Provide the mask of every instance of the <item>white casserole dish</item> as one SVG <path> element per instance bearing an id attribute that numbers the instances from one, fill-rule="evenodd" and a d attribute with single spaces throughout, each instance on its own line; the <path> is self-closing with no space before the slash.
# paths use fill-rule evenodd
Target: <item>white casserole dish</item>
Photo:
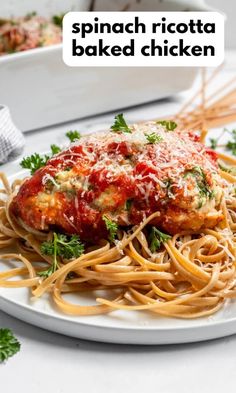
<path id="1" fill-rule="evenodd" d="M 32 130 L 43 127 L 105 112 L 112 111 L 166 97 L 191 87 L 197 72 L 196 68 L 135 68 L 71 68 L 65 65 L 62 60 L 62 45 L 54 46 L 36 49 L 0 57 L 0 103 L 7 105 L 10 109 L 16 125 L 24 131 Z M 49 17 L 53 15 L 71 10 L 87 11 L 92 3 L 88 0 L 67 1 L 66 8 L 64 0 L 42 0 L 34 4 L 32 10 L 32 0 L 9 0 L 5 2 L 0 2 L 0 17 L 6 17 L 24 15 L 35 10 L 39 14 Z M 186 10 L 186 1 L 165 1 L 145 0 L 137 2 L 133 0 L 130 3 L 130 10 L 136 9 L 139 3 L 138 10 L 169 10 Z M 128 1 L 120 0 L 98 0 L 94 8 L 98 10 L 121 10 Z M 194 0 L 187 10 L 207 10 L 204 1 L 196 0 L 196 7 Z"/>

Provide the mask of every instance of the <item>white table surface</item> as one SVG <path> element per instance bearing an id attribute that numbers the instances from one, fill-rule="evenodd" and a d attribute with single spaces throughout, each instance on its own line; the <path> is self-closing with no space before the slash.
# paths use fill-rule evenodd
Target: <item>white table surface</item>
<path id="1" fill-rule="evenodd" d="M 236 376 L 236 335 L 216 340 L 200 343 L 180 345 L 158 346 L 137 346 L 104 344 L 74 339 L 31 326 L 12 317 L 0 311 L 0 327 L 10 327 L 21 342 L 21 351 L 16 355 L 0 366 L 0 391 L 6 393 L 67 393 L 72 391 L 94 393 L 116 393 L 120 392 L 137 393 L 153 389 L 153 392 L 168 393 L 222 392 L 226 389 L 231 392 L 235 392 Z M 65 132 L 70 129 L 91 131 L 112 123 L 114 113 L 104 116 L 49 128 L 41 131 L 26 134 L 26 146 L 24 155 L 35 152 L 40 145 L 40 150 L 47 150 L 50 143 L 63 143 Z M 190 91 L 178 97 L 133 108 L 124 111 L 126 118 L 130 121 L 159 117 L 177 110 Z M 232 52 L 228 58 L 228 63 L 220 78 L 223 82 L 227 80 L 234 74 L 236 63 L 236 55 Z"/>

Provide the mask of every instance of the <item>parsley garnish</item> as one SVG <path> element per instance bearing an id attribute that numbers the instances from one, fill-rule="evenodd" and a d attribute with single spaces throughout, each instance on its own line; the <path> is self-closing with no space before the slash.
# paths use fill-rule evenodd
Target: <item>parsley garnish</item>
<path id="1" fill-rule="evenodd" d="M 58 146 L 54 144 L 53 143 L 50 147 L 51 149 L 52 155 L 59 154 L 57 153 L 61 152 L 61 148 Z"/>
<path id="2" fill-rule="evenodd" d="M 80 241 L 79 236 L 75 235 L 69 236 L 62 234 L 58 234 L 54 232 L 53 235 L 53 240 L 44 242 L 41 245 L 41 250 L 42 254 L 46 255 L 53 256 L 53 262 L 51 266 L 47 270 L 39 272 L 38 273 L 39 276 L 48 277 L 58 269 L 58 262 L 57 257 L 61 257 L 67 259 L 78 258 L 84 251 L 84 245 Z"/>
<path id="3" fill-rule="evenodd" d="M 37 170 L 46 165 L 47 162 L 50 157 L 46 155 L 42 156 L 41 156 L 37 153 L 36 153 L 24 158 L 23 159 L 20 163 L 21 167 L 30 170 L 31 175 L 33 175 Z"/>
<path id="4" fill-rule="evenodd" d="M 194 176 L 196 180 L 196 184 L 198 188 L 200 197 L 203 198 L 207 198 L 211 199 L 213 198 L 215 194 L 214 190 L 211 190 L 207 181 L 206 176 L 201 167 L 195 166 L 197 167 L 194 167 L 185 174 L 184 177 L 186 177 L 189 175 Z M 202 207 L 203 200 L 201 199 L 198 208 Z"/>
<path id="5" fill-rule="evenodd" d="M 125 209 L 128 211 L 130 211 L 132 204 L 132 199 L 127 199 L 125 203 Z"/>
<path id="6" fill-rule="evenodd" d="M 175 121 L 167 120 L 163 120 L 161 121 L 157 121 L 156 123 L 161 125 L 165 127 L 167 131 L 171 131 L 175 130 L 176 126 L 177 128 L 177 123 L 173 122 Z"/>
<path id="7" fill-rule="evenodd" d="M 227 145 L 226 143 L 226 148 L 231 151 L 232 154 L 235 155 L 236 155 L 236 129 L 235 129 L 231 131 L 230 132 L 232 137 L 232 141 L 228 141 Z"/>
<path id="8" fill-rule="evenodd" d="M 32 176 L 38 169 L 39 169 L 47 164 L 47 161 L 56 154 L 60 152 L 61 151 L 60 147 L 54 144 L 50 146 L 51 150 L 51 156 L 47 155 L 40 155 L 37 153 L 35 153 L 30 156 L 23 158 L 23 159 L 20 163 L 21 167 L 27 169 L 29 169 Z"/>
<path id="9" fill-rule="evenodd" d="M 76 130 L 73 131 L 71 130 L 67 132 L 66 135 L 69 138 L 70 142 L 74 142 L 75 140 L 79 140 L 81 138 L 81 134 Z"/>
<path id="10" fill-rule="evenodd" d="M 210 145 L 211 149 L 214 149 L 212 150 L 216 149 L 217 145 L 217 139 L 213 138 L 211 138 L 210 141 Z"/>
<path id="11" fill-rule="evenodd" d="M 145 134 L 147 141 L 151 144 L 159 143 L 159 142 L 163 141 L 163 138 L 159 135 L 154 132 L 150 134 Z"/>
<path id="12" fill-rule="evenodd" d="M 130 133 L 132 132 L 130 128 L 128 126 L 124 118 L 122 113 L 115 116 L 115 121 L 113 125 L 111 126 L 111 130 L 114 132 L 118 132 L 120 131 L 126 133 Z"/>
<path id="13" fill-rule="evenodd" d="M 152 227 L 151 230 L 150 237 L 149 235 L 150 245 L 150 249 L 152 253 L 154 253 L 158 250 L 160 249 L 161 245 L 171 239 L 171 236 L 162 232 L 155 227 Z"/>
<path id="14" fill-rule="evenodd" d="M 0 331 L 0 362 L 2 362 L 6 360 L 10 357 L 14 355 L 20 350 L 20 346 L 21 346 L 19 342 L 14 336 L 11 330 L 6 328 L 1 328 Z"/>
<path id="15" fill-rule="evenodd" d="M 118 226 L 115 222 L 111 220 L 105 215 L 103 215 L 102 218 L 105 223 L 107 231 L 109 232 L 109 236 L 108 237 L 109 241 L 113 243 L 118 230 Z"/>
<path id="16" fill-rule="evenodd" d="M 224 128 L 222 132 L 218 138 L 210 138 L 210 146 L 213 150 L 217 148 L 218 147 L 224 147 L 228 150 L 234 155 L 236 155 L 236 129 L 231 130 L 231 131 L 225 128 Z M 231 134 L 230 135 L 232 139 L 230 140 L 225 144 L 219 144 L 220 139 L 225 135 L 225 133 Z"/>
<path id="17" fill-rule="evenodd" d="M 31 19 L 33 17 L 37 15 L 37 12 L 35 11 L 28 13 L 25 18 L 27 19 Z"/>
<path id="18" fill-rule="evenodd" d="M 65 14 L 63 12 L 62 14 L 56 15 L 55 14 L 52 18 L 53 23 L 58 26 L 61 27 L 62 27 L 63 18 Z"/>

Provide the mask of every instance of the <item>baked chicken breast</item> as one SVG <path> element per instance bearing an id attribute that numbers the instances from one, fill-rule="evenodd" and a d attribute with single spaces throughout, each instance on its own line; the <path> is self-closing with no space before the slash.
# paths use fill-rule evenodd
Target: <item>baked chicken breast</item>
<path id="1" fill-rule="evenodd" d="M 160 214 L 152 224 L 169 233 L 174 234 L 182 230 L 196 230 L 213 227 L 223 219 L 221 207 L 224 184 L 219 175 L 215 152 L 202 145 L 194 134 L 175 131 L 168 131 L 165 126 L 152 122 L 130 126 L 128 132 L 105 132 L 83 137 L 75 143 L 49 160 L 46 165 L 24 181 L 13 201 L 12 208 L 15 215 L 29 227 L 40 231 L 57 230 L 67 234 L 78 234 L 82 240 L 93 241 L 107 236 L 104 215 L 122 227 L 138 224 L 151 214 L 159 210 Z"/>

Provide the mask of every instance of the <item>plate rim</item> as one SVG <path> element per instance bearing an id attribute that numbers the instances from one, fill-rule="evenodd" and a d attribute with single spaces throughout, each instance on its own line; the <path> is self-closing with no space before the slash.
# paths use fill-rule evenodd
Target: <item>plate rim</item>
<path id="1" fill-rule="evenodd" d="M 163 327 L 142 325 L 132 326 L 109 326 L 105 324 L 99 325 L 93 322 L 88 323 L 85 321 L 72 320 L 73 316 L 63 315 L 58 315 L 53 312 L 49 312 L 42 310 L 36 309 L 26 304 L 21 304 L 17 301 L 11 299 L 0 293 L 0 304 L 1 310 L 14 317 L 28 324 L 45 329 L 49 331 L 80 339 L 117 344 L 144 345 L 158 345 L 185 344 L 210 340 L 229 336 L 236 333 L 236 317 L 218 321 L 209 321 L 199 325 L 184 326 L 180 326 L 169 328 Z M 26 311 L 26 314 L 20 312 L 23 310 Z M 64 328 L 69 327 L 69 331 Z M 52 321 L 57 324 L 51 324 Z"/>
<path id="2" fill-rule="evenodd" d="M 36 308 L 22 301 L 13 299 L 6 294 L 3 293 L 5 288 L 1 286 L 0 291 L 0 309 L 5 312 L 25 322 L 54 332 L 63 334 L 74 337 L 96 341 L 121 344 L 157 345 L 174 344 L 197 342 L 228 336 L 236 333 L 236 314 L 232 317 L 224 317 L 219 320 L 211 319 L 212 315 L 199 318 L 187 320 L 182 320 L 182 324 L 175 326 L 171 325 L 167 327 L 166 326 L 150 325 L 144 324 L 117 326 L 108 325 L 105 320 L 101 325 L 93 321 L 89 320 L 89 316 L 75 316 L 63 313 L 52 309 L 48 311 Z M 20 161 L 19 157 L 14 160 L 5 164 L 1 165 L 0 170 L 4 172 L 10 181 L 19 176 L 23 176 L 29 172 L 18 165 Z M 72 325 L 72 330 L 76 326 L 78 330 L 78 334 L 65 332 L 62 325 Z M 47 320 L 59 321 L 58 325 L 47 326 Z M 221 309 L 222 310 L 226 307 L 230 307 L 231 299 L 228 299 Z M 112 332 L 118 332 L 121 337 L 112 338 Z M 96 334 L 86 335 L 85 329 Z M 141 333 L 142 340 L 140 342 L 136 336 Z M 181 320 L 177 318 L 164 318 L 174 320 Z M 27 315 L 21 314 L 21 310 L 25 311 Z M 48 299 L 42 299 L 42 301 L 48 303 Z M 193 323 L 202 319 L 202 323 Z M 74 318 L 83 318 L 83 320 L 72 319 Z M 41 154 L 46 152 L 41 148 Z M 180 337 L 183 332 L 183 339 Z M 187 323 L 191 321 L 191 326 Z M 27 287 L 23 290 L 29 290 Z M 13 309 L 17 310 L 16 314 Z M 223 330 L 227 327 L 227 331 Z M 135 337 L 131 337 L 133 333 Z M 212 332 L 207 332 L 212 329 Z M 147 334 L 150 334 L 150 339 Z"/>

